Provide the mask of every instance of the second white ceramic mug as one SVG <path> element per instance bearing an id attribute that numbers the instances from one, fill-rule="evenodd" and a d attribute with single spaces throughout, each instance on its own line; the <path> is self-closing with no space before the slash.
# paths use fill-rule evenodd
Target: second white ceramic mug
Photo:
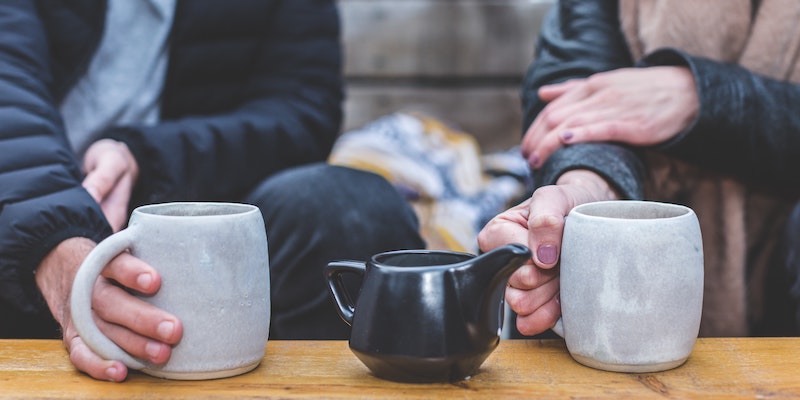
<path id="1" fill-rule="evenodd" d="M 78 333 L 91 349 L 107 359 L 117 359 L 130 367 L 158 377 L 189 380 L 222 378 L 247 372 L 258 366 L 264 354 L 270 325 L 270 285 L 267 240 L 263 218 L 259 209 L 251 205 L 232 203 L 165 203 L 138 207 L 133 213 L 127 228 L 107 238 L 95 247 L 81 266 L 74 280 L 71 302 L 71 313 Z M 160 290 L 154 296 L 139 296 L 144 300 L 177 316 L 184 326 L 183 337 L 173 349 L 170 359 L 163 365 L 154 365 L 131 356 L 102 334 L 92 319 L 91 299 L 94 282 L 109 260 L 126 250 L 153 266 L 163 278 Z"/>
<path id="2" fill-rule="evenodd" d="M 698 221 L 694 211 L 685 206 L 648 201 L 621 200 L 589 203 L 575 207 L 566 218 L 560 258 L 560 297 L 562 318 L 553 329 L 564 338 L 571 356 L 582 364 L 599 369 L 623 372 L 652 372 L 674 368 L 684 363 L 692 351 L 698 334 L 702 308 L 704 271 L 702 240 Z"/>

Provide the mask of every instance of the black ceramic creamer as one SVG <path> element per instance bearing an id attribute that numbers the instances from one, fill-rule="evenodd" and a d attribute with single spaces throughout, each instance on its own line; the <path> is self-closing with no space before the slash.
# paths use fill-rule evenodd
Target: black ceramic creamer
<path id="1" fill-rule="evenodd" d="M 378 377 L 397 381 L 414 382 L 456 381 L 471 376 L 498 345 L 503 321 L 503 298 L 508 279 L 513 272 L 532 257 L 529 248 L 512 243 L 478 256 L 450 251 L 408 250 L 376 254 L 369 262 L 351 261 L 338 261 L 327 264 L 325 275 L 340 315 L 352 327 L 349 345 L 354 354 Z M 342 275 L 348 273 L 362 275 L 362 280 L 358 300 L 354 303 L 342 280 Z"/>

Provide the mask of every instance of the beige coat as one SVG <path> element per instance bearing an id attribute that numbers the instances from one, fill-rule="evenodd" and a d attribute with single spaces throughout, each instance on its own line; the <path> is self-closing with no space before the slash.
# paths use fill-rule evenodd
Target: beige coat
<path id="1" fill-rule="evenodd" d="M 648 161 L 651 165 L 651 176 L 646 189 L 646 198 L 670 201 L 679 199 L 695 209 L 699 217 L 703 235 L 706 270 L 704 303 L 701 336 L 744 336 L 750 334 L 750 324 L 759 322 L 764 312 L 762 300 L 764 274 L 791 204 L 743 185 L 733 178 L 697 168 L 688 164 L 653 153 Z M 620 0 L 620 19 L 625 36 L 635 60 L 659 48 L 671 47 L 718 61 L 736 63 L 757 73 L 781 80 L 800 81 L 800 63 L 796 63 L 800 48 L 800 9 L 796 0 L 762 0 L 756 16 L 751 16 L 751 0 Z"/>

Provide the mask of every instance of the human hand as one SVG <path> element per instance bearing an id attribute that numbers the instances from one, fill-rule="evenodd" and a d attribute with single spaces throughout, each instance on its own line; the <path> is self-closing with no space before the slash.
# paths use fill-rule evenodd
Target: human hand
<path id="1" fill-rule="evenodd" d="M 573 170 L 565 173 L 560 177 L 556 185 L 544 186 L 536 190 L 528 200 L 496 216 L 482 229 L 478 236 L 479 248 L 485 252 L 509 243 L 527 243 L 530 249 L 535 249 L 533 259 L 521 267 L 510 277 L 505 295 L 506 302 L 517 315 L 517 329 L 524 335 L 535 335 L 552 327 L 560 316 L 558 269 L 556 267 L 559 255 L 565 217 L 573 207 L 588 202 L 614 199 L 618 197 L 605 180 L 594 172 L 583 170 Z"/>
<path id="2" fill-rule="evenodd" d="M 557 149 L 565 144 L 584 142 L 613 141 L 638 146 L 649 146 L 665 142 L 687 128 L 696 117 L 699 107 L 699 101 L 692 73 L 686 67 L 666 66 L 643 68 L 628 68 L 594 74 L 588 78 L 572 80 L 557 84 L 544 86 L 539 89 L 539 97 L 548 104 L 539 114 L 524 135 L 522 146 L 523 155 L 533 168 L 538 168 Z"/>
<path id="3" fill-rule="evenodd" d="M 109 139 L 101 139 L 90 146 L 85 153 L 83 163 L 86 174 L 82 184 L 100 206 L 106 218 L 115 232 L 119 231 L 124 225 L 128 217 L 128 209 L 132 191 L 138 177 L 139 170 L 138 165 L 131 152 L 124 143 Z"/>
<path id="4" fill-rule="evenodd" d="M 111 261 L 95 284 L 92 296 L 92 305 L 95 322 L 102 333 L 133 356 L 158 364 L 166 362 L 170 357 L 172 345 L 177 344 L 183 334 L 183 327 L 178 318 L 143 301 L 127 292 L 126 288 L 145 294 L 154 294 L 160 288 L 160 275 L 149 265 L 128 253 L 122 253 Z M 127 377 L 127 367 L 119 361 L 104 359 L 89 348 L 77 334 L 70 315 L 69 304 L 72 282 L 79 266 L 95 245 L 91 240 L 83 238 L 71 238 L 62 242 L 46 256 L 36 271 L 36 282 L 53 315 L 62 327 L 64 343 L 74 366 L 96 379 L 120 382 Z"/>

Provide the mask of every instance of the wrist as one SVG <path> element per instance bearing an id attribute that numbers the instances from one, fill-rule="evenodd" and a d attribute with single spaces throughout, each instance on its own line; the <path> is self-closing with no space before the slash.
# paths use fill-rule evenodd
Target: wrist
<path id="1" fill-rule="evenodd" d="M 35 272 L 35 281 L 38 288 L 47 304 L 52 315 L 59 323 L 63 327 L 68 315 L 69 300 L 73 279 L 79 267 L 88 254 L 96 244 L 90 239 L 78 237 L 63 240 L 47 254 L 40 263 Z"/>

